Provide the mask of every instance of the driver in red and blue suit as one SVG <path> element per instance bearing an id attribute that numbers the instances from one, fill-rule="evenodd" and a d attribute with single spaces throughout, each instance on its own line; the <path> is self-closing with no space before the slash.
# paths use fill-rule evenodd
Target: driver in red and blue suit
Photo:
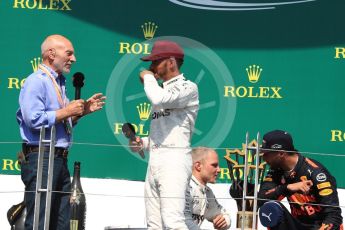
<path id="1" fill-rule="evenodd" d="M 312 159 L 302 156 L 294 147 L 292 138 L 290 134 L 281 130 L 274 130 L 264 135 L 262 144 L 263 154 L 263 159 L 270 165 L 270 169 L 261 185 L 258 196 L 259 200 L 259 217 L 262 225 L 273 230 L 283 230 L 287 229 L 292 230 L 296 229 L 311 230 L 334 230 L 343 229 L 341 212 L 337 190 L 336 180 L 322 164 Z M 291 213 L 279 202 L 286 197 L 289 202 Z"/>

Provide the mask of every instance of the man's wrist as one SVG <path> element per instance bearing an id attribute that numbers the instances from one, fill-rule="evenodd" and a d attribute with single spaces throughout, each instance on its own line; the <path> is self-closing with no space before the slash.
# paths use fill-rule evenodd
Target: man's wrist
<path id="1" fill-rule="evenodd" d="M 84 114 L 80 116 L 73 116 L 72 119 L 72 124 L 75 125 L 77 124 L 80 118 L 84 116 Z"/>
<path id="2" fill-rule="evenodd" d="M 286 195 L 290 193 L 290 190 L 288 189 L 288 185 L 284 184 L 285 185 L 280 185 L 278 189 L 279 190 L 278 193 L 284 195 Z"/>

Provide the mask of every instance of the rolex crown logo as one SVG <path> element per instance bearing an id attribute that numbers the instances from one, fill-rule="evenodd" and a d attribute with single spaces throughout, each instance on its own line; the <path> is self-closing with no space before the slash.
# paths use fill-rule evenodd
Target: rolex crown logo
<path id="1" fill-rule="evenodd" d="M 35 59 L 31 60 L 31 64 L 34 72 L 36 72 L 38 69 L 38 67 L 41 63 L 41 58 L 39 57 L 37 58 L 33 58 Z"/>
<path id="2" fill-rule="evenodd" d="M 147 23 L 143 23 L 145 24 L 141 26 L 144 34 L 145 39 L 147 39 L 148 40 L 153 38 L 156 31 L 158 27 L 155 23 L 151 22 L 145 22 Z"/>
<path id="3" fill-rule="evenodd" d="M 147 103 L 140 103 L 137 107 L 137 108 L 139 115 L 140 120 L 147 121 L 149 117 L 151 112 L 151 105 Z"/>
<path id="4" fill-rule="evenodd" d="M 249 81 L 249 82 L 254 83 L 255 83 L 259 80 L 261 72 L 262 72 L 262 68 L 259 67 L 261 66 L 255 65 L 251 65 L 247 68 L 246 69 L 247 73 Z"/>

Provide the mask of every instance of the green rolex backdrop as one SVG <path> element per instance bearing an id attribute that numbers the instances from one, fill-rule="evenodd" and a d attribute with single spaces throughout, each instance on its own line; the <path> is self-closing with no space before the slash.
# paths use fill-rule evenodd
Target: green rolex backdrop
<path id="1" fill-rule="evenodd" d="M 345 163 L 345 101 L 344 97 L 345 81 L 345 33 L 342 16 L 345 8 L 345 2 L 341 0 L 289 1 L 219 1 L 165 0 L 127 1 L 112 0 L 9 0 L 0 2 L 1 33 L 0 46 L 0 87 L 2 99 L 0 142 L 0 174 L 19 174 L 20 168 L 16 160 L 16 154 L 20 149 L 21 140 L 15 114 L 18 107 L 18 98 L 21 86 L 27 76 L 35 70 L 40 62 L 40 46 L 46 35 L 61 34 L 69 38 L 74 44 L 77 61 L 68 76 L 68 94 L 71 99 L 75 96 L 71 79 L 74 72 L 83 72 L 86 78 L 81 97 L 86 99 L 97 91 L 107 95 L 107 103 L 102 111 L 83 118 L 75 128 L 69 160 L 70 167 L 75 160 L 82 161 L 84 177 L 144 180 L 148 156 L 143 160 L 128 150 L 128 141 L 121 133 L 122 123 L 132 122 L 139 136 L 149 136 L 151 106 L 145 95 L 138 77 L 139 70 L 148 67 L 148 63 L 141 62 L 139 58 L 150 53 L 153 42 L 160 39 L 177 41 L 185 49 L 185 62 L 181 69 L 185 76 L 199 85 L 200 109 L 192 142 L 193 146 L 201 145 L 216 148 L 220 156 L 222 169 L 219 182 L 230 182 L 224 155 L 227 149 L 242 149 L 247 131 L 252 141 L 258 132 L 263 133 L 275 129 L 288 130 L 293 136 L 296 148 L 306 155 L 322 162 L 336 177 L 339 187 L 345 187 L 342 167 Z"/>

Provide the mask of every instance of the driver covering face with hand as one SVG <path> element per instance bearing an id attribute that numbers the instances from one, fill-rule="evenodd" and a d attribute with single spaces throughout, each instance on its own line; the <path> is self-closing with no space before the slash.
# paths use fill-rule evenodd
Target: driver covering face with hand
<path id="1" fill-rule="evenodd" d="M 177 43 L 170 41 L 156 41 L 153 46 L 152 51 L 150 55 L 142 58 L 143 61 L 152 61 L 149 70 L 144 70 L 139 73 L 140 80 L 143 84 L 145 93 L 152 106 L 151 117 L 150 133 L 149 137 L 143 138 L 138 142 L 131 142 L 133 152 L 142 149 L 149 151 L 150 155 L 145 183 L 145 200 L 147 223 L 148 229 L 179 229 L 183 230 L 192 229 L 198 229 L 198 226 L 194 224 L 190 215 L 184 215 L 185 208 L 187 209 L 185 200 L 191 175 L 192 162 L 190 144 L 195 122 L 199 108 L 198 89 L 196 84 L 186 79 L 180 71 L 184 56 L 183 50 Z M 163 87 L 158 85 L 157 79 L 163 80 Z"/>

